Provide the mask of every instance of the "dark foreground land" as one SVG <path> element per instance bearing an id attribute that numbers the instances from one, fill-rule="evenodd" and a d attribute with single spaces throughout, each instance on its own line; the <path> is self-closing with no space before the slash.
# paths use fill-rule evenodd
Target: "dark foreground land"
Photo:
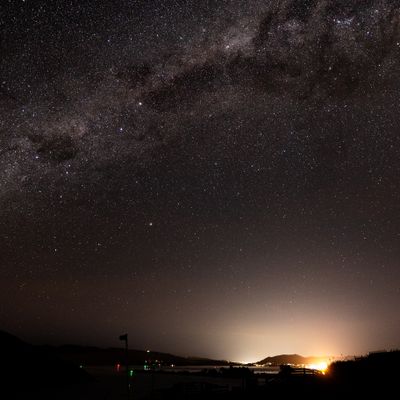
<path id="1" fill-rule="evenodd" d="M 121 367 L 99 365 L 90 367 L 76 363 L 49 348 L 31 346 L 8 334 L 0 333 L 0 350 L 1 357 L 0 372 L 0 398 L 9 399 L 74 399 L 79 400 L 90 399 L 205 399 L 209 400 L 240 399 L 286 399 L 303 398 L 308 399 L 387 398 L 398 398 L 400 391 L 400 351 L 375 353 L 349 361 L 334 362 L 325 375 L 316 371 L 283 367 L 278 375 L 256 374 L 248 368 L 217 367 L 199 372 L 154 370 L 130 369 L 129 374 Z"/>

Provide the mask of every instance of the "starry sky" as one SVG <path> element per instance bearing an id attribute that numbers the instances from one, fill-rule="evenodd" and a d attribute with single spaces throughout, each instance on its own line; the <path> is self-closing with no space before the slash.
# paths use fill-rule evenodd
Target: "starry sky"
<path id="1" fill-rule="evenodd" d="M 73 343 L 118 347 L 118 335 L 129 331 L 130 347 L 251 362 L 278 353 L 299 353 L 304 355 L 351 354 L 400 347 L 400 147 L 400 5 L 398 0 L 152 0 L 77 1 L 3 0 L 0 6 L 0 327 L 34 343 Z"/>

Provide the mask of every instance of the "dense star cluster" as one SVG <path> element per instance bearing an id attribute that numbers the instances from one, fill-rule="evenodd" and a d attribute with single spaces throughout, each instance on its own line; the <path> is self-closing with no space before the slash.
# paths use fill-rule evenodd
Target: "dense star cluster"
<path id="1" fill-rule="evenodd" d="M 398 0 L 258 0 L 52 1 L 8 0 L 0 4 L 0 259 L 1 263 L 0 324 L 11 331 L 41 341 L 70 341 L 110 345 L 121 330 L 129 330 L 137 347 L 236 359 L 255 358 L 279 352 L 316 353 L 352 353 L 399 346 L 400 257 L 400 136 L 400 6 Z"/>

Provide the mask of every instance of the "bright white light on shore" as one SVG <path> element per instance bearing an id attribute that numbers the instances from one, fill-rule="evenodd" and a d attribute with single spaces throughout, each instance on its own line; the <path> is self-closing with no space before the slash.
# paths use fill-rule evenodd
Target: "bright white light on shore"
<path id="1" fill-rule="evenodd" d="M 243 360 L 239 362 L 242 364 L 253 364 L 254 361 L 247 360 Z"/>

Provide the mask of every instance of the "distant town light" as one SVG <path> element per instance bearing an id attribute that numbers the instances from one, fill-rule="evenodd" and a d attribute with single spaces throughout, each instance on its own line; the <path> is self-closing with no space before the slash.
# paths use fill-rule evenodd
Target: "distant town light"
<path id="1" fill-rule="evenodd" d="M 320 371 L 324 374 L 328 367 L 328 363 L 326 362 L 318 362 L 320 363 L 311 364 L 307 365 L 308 368 Z"/>

